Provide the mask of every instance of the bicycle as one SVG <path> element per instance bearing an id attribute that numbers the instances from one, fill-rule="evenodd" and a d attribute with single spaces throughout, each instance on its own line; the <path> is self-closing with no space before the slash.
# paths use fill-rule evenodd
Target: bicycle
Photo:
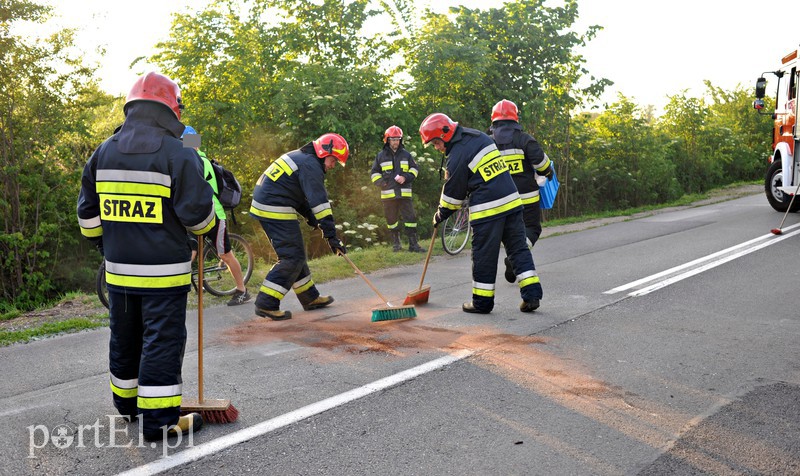
<path id="1" fill-rule="evenodd" d="M 471 233 L 471 228 L 469 218 L 469 213 L 468 202 L 465 200 L 460 209 L 454 213 L 443 222 L 441 226 L 441 238 L 444 251 L 451 255 L 456 255 L 462 251 L 466 246 Z"/>
<path id="2" fill-rule="evenodd" d="M 203 288 L 214 296 L 221 296 L 232 295 L 236 290 L 236 283 L 223 260 L 219 256 L 213 242 L 208 238 L 204 236 Z M 247 284 L 253 272 L 254 266 L 254 258 L 251 246 L 244 238 L 237 234 L 229 233 L 231 250 L 241 265 L 244 284 Z M 108 309 L 108 294 L 105 276 L 105 261 L 103 261 L 98 270 L 96 281 L 96 289 L 99 300 Z M 198 277 L 197 260 L 192 263 L 191 283 L 194 290 L 198 289 Z"/>

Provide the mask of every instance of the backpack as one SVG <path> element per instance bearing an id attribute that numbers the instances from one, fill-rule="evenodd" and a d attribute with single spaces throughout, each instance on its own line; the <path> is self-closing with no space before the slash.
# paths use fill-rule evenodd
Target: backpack
<path id="1" fill-rule="evenodd" d="M 224 208 L 228 209 L 232 209 L 240 204 L 242 193 L 242 189 L 240 184 L 231 171 L 225 168 L 213 159 L 209 162 L 211 162 L 217 182 L 217 188 L 218 192 L 217 197 Z"/>

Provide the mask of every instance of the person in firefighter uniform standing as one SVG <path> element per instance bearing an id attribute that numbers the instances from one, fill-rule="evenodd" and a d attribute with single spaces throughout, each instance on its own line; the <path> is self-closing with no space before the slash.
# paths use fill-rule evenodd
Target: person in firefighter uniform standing
<path id="1" fill-rule="evenodd" d="M 313 281 L 308 267 L 301 230 L 297 215 L 301 215 L 312 228 L 320 228 L 333 253 L 346 253 L 346 249 L 336 235 L 335 224 L 324 183 L 325 173 L 335 167 L 337 161 L 344 167 L 349 155 L 349 147 L 344 137 L 334 133 L 327 133 L 297 150 L 286 153 L 272 163 L 260 177 L 253 192 L 250 214 L 260 222 L 278 257 L 278 261 L 268 273 L 260 288 L 255 304 L 255 313 L 259 316 L 277 320 L 291 319 L 291 312 L 279 309 L 281 301 L 292 288 L 305 311 L 325 307 L 335 300 L 330 296 L 321 296 Z"/>
<path id="2" fill-rule="evenodd" d="M 505 161 L 519 193 L 523 206 L 523 217 L 526 235 L 532 249 L 542 232 L 541 221 L 541 212 L 539 204 L 539 188 L 536 178 L 537 173 L 550 179 L 553 175 L 553 169 L 551 161 L 534 138 L 523 131 L 519 123 L 518 107 L 510 100 L 503 99 L 493 107 L 491 117 L 492 123 L 490 131 L 497 147 Z M 505 279 L 512 284 L 516 278 L 509 258 L 505 257 Z"/>
<path id="3" fill-rule="evenodd" d="M 185 318 L 191 273 L 191 262 L 186 230 L 200 236 L 214 227 L 216 222 L 211 188 L 204 179 L 201 160 L 192 148 L 184 148 L 180 139 L 185 127 L 180 121 L 182 107 L 179 86 L 168 77 L 152 72 L 137 79 L 127 97 L 124 107 L 125 121 L 121 127 L 95 150 L 84 168 L 77 208 L 78 220 L 82 234 L 96 245 L 105 258 L 110 314 L 110 383 L 115 407 L 130 422 L 140 416 L 143 436 L 150 441 L 199 430 L 203 421 L 198 413 L 180 416 L 181 396 L 181 370 L 186 338 Z"/>
<path id="4" fill-rule="evenodd" d="M 543 292 L 531 255 L 526 244 L 524 224 L 522 218 L 522 203 L 506 164 L 495 144 L 489 136 L 479 131 L 461 126 L 443 113 L 434 113 L 424 119 L 419 130 L 423 143 L 432 145 L 447 156 L 447 179 L 443 187 L 438 208 L 432 221 L 435 227 L 462 206 L 463 201 L 469 196 L 470 223 L 473 231 L 472 246 L 472 301 L 461 305 L 464 312 L 485 314 L 491 312 L 494 305 L 495 285 L 500 244 L 504 245 L 519 279 L 520 292 L 523 300 L 519 307 L 522 312 L 532 312 L 539 307 Z"/>
<path id="5" fill-rule="evenodd" d="M 418 245 L 416 228 L 417 224 L 412 199 L 412 183 L 418 174 L 418 167 L 411 155 L 402 145 L 403 131 L 395 124 L 386 130 L 383 137 L 384 147 L 377 155 L 371 169 L 371 181 L 381 189 L 381 201 L 383 205 L 388 228 L 391 234 L 394 252 L 399 252 L 401 249 L 399 221 L 401 215 L 409 242 L 409 252 L 426 252 Z"/>

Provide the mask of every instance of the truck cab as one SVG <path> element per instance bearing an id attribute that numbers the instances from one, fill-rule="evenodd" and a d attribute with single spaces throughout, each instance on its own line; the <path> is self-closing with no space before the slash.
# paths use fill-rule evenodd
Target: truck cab
<path id="1" fill-rule="evenodd" d="M 756 82 L 756 99 L 752 105 L 760 114 L 771 115 L 773 120 L 772 141 L 772 152 L 768 159 L 768 167 L 765 179 L 765 193 L 770 204 L 776 211 L 785 212 L 791 205 L 792 211 L 800 210 L 800 199 L 791 203 L 791 198 L 800 188 L 800 149 L 797 145 L 800 138 L 795 127 L 800 105 L 797 100 L 797 92 L 800 79 L 798 75 L 798 48 L 782 57 L 780 69 L 762 74 Z M 763 74 L 773 74 L 777 79 L 775 102 L 775 109 L 771 112 L 765 111 L 765 98 L 767 81 Z"/>

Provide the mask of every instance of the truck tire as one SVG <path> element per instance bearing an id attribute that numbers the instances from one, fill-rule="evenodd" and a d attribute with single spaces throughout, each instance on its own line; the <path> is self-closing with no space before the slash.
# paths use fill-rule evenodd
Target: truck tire
<path id="1" fill-rule="evenodd" d="M 768 201 L 772 208 L 777 211 L 783 213 L 788 209 L 792 197 L 788 194 L 783 192 L 777 188 L 783 186 L 782 168 L 781 161 L 777 158 L 770 166 L 765 176 L 765 193 Z M 800 211 L 800 196 L 792 204 L 792 212 Z"/>

